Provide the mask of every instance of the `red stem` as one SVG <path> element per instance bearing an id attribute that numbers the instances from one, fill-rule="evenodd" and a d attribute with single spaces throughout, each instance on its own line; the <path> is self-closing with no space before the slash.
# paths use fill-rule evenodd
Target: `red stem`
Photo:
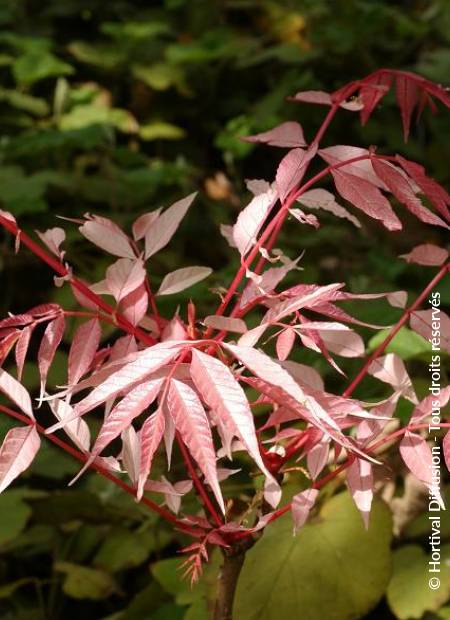
<path id="1" fill-rule="evenodd" d="M 69 454 L 77 460 L 84 463 L 88 460 L 89 456 L 74 448 L 64 441 L 53 435 L 45 434 L 45 428 L 31 420 L 30 418 L 15 411 L 6 406 L 0 405 L 0 410 L 9 416 L 18 420 L 30 426 L 35 426 L 37 431 L 46 439 L 59 447 Z M 187 533 L 193 534 L 195 529 L 187 525 L 170 512 L 144 496 L 140 501 L 166 520 L 174 524 Z M 126 483 L 95 460 L 89 467 L 111 481 L 123 490 L 134 497 L 136 496 L 136 492 L 134 488 Z"/>
<path id="2" fill-rule="evenodd" d="M 416 299 L 414 303 L 409 308 L 405 310 L 402 316 L 395 326 L 391 330 L 389 334 L 385 339 L 368 358 L 356 377 L 352 381 L 343 393 L 343 397 L 349 397 L 361 381 L 365 376 L 372 362 L 380 356 L 401 328 L 408 320 L 411 314 L 417 309 L 432 290 L 447 273 L 450 269 L 450 262 L 444 265 Z"/>
<path id="3" fill-rule="evenodd" d="M 192 479 L 197 491 L 205 506 L 208 510 L 218 527 L 222 527 L 223 522 L 211 501 L 205 488 L 198 476 L 196 472 L 188 451 L 178 432 L 176 433 L 178 445 L 190 475 Z"/>
<path id="4" fill-rule="evenodd" d="M 133 335 L 144 343 L 150 346 L 156 342 L 151 336 L 139 328 L 132 325 L 126 318 L 121 315 L 110 305 L 83 283 L 71 275 L 70 283 L 80 292 L 102 310 L 115 318 L 117 325 L 127 332 Z M 36 243 L 25 233 L 18 227 L 16 223 L 0 215 L 0 225 L 16 237 L 19 236 L 21 242 L 44 262 L 50 266 L 59 276 L 64 277 L 69 275 L 68 269 Z"/>

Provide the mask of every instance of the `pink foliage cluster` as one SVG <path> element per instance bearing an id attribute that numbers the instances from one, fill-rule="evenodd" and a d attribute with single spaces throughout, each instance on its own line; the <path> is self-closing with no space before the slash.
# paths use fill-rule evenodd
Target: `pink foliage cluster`
<path id="1" fill-rule="evenodd" d="M 35 407 L 21 379 L 30 342 L 37 327 L 44 324 L 37 357 L 41 383 L 39 403 L 47 402 L 57 421 L 44 433 L 64 448 L 66 444 L 53 433 L 63 430 L 87 468 L 93 466 L 144 501 L 147 491 L 163 493 L 166 508 L 146 502 L 198 540 L 188 547 L 187 572 L 195 579 L 208 556 L 207 544 L 225 546 L 266 526 L 270 521 L 291 509 L 296 532 L 306 520 L 321 487 L 341 472 L 367 525 L 374 491 L 374 471 L 380 463 L 380 450 L 394 439 L 400 439 L 400 453 L 408 469 L 426 485 L 431 486 L 431 451 L 421 432 L 437 403 L 432 395 L 419 402 L 403 361 L 393 353 L 384 354 L 386 345 L 405 323 L 426 339 L 431 337 L 433 310 L 418 310 L 437 282 L 448 272 L 447 250 L 426 243 L 402 257 L 408 262 L 440 268 L 428 287 L 408 309 L 406 293 L 353 294 L 340 282 L 323 286 L 299 283 L 284 290 L 280 285 L 288 273 L 297 271 L 301 257 L 289 258 L 273 247 L 285 219 L 317 229 L 323 211 L 362 227 L 359 217 L 376 219 L 391 232 L 402 229 L 401 207 L 424 223 L 449 229 L 450 195 L 418 165 L 398 155 L 390 156 L 355 146 L 320 147 L 320 140 L 339 107 L 360 113 L 363 124 L 394 84 L 406 140 L 413 115 L 437 99 L 450 108 L 448 92 L 416 75 L 383 69 L 366 78 L 349 84 L 333 94 L 312 91 L 295 94 L 293 101 L 323 104 L 331 107 L 316 137 L 308 143 L 300 124 L 291 121 L 246 140 L 289 150 L 278 166 L 274 181 L 254 180 L 247 182 L 252 197 L 233 225 L 222 225 L 222 233 L 240 257 L 240 268 L 215 314 L 197 318 L 195 306 L 191 301 L 184 316 L 162 317 L 158 310 L 158 297 L 181 291 L 211 275 L 209 267 L 186 266 L 166 275 L 158 291 L 152 291 L 147 261 L 166 247 L 194 201 L 195 193 L 168 207 L 140 215 L 128 234 L 108 218 L 87 214 L 76 222 L 82 235 L 113 258 L 101 281 L 88 285 L 75 277 L 62 246 L 66 235 L 60 227 L 37 233 L 48 252 L 20 230 L 12 214 L 0 212 L 0 224 L 54 269 L 57 286 L 70 286 L 82 310 L 71 313 L 52 303 L 0 320 L 0 365 L 14 352 L 16 374 L 0 369 L 0 389 L 22 414 L 0 407 L 28 424 L 9 430 L 0 449 L 0 491 L 30 465 L 39 448 L 42 429 L 35 421 Z M 289 359 L 294 347 L 305 347 L 324 357 L 337 373 L 343 373 L 338 359 L 364 357 L 366 345 L 356 329 L 361 326 L 377 329 L 387 326 L 366 324 L 340 306 L 348 300 L 370 301 L 376 297 L 405 311 L 386 341 L 371 355 L 343 395 L 328 392 L 317 370 Z M 262 476 L 259 520 L 250 528 L 241 518 L 233 518 L 230 504 L 223 495 L 221 482 L 238 470 L 229 468 L 234 453 L 246 453 L 250 467 Z M 57 393 L 47 391 L 47 375 L 64 334 L 67 315 L 82 319 L 70 343 L 66 386 Z M 175 441 L 184 458 L 190 480 L 151 479 L 155 453 L 165 450 L 168 471 Z M 283 476 L 290 465 L 301 465 L 310 477 L 310 487 L 299 491 L 290 504 L 280 507 Z M 381 402 L 368 403 L 350 396 L 367 373 L 391 387 L 391 395 Z M 182 514 L 182 496 L 193 488 L 204 505 L 204 516 Z M 407 398 L 415 407 L 407 427 L 392 425 L 399 397 Z M 93 439 L 85 417 L 102 407 L 105 416 L 97 436 Z M 104 324 L 116 326 L 123 332 L 114 340 L 102 338 Z M 249 330 L 245 315 L 258 308 L 261 321 Z M 326 162 L 320 173 L 306 178 L 312 160 Z M 317 186 L 328 174 L 332 178 L 336 193 Z M 115 439 L 122 445 L 115 456 L 102 456 Z M 441 389 L 439 406 L 449 401 L 450 388 Z M 271 357 L 265 344 L 274 339 L 276 355 Z M 448 433 L 443 446 L 450 461 Z M 266 413 L 255 418 L 254 409 L 262 407 Z M 126 473 L 131 483 L 122 483 L 121 473 Z M 450 352 L 450 342 L 443 337 L 442 344 Z M 447 325 L 449 318 L 441 311 L 441 320 Z"/>

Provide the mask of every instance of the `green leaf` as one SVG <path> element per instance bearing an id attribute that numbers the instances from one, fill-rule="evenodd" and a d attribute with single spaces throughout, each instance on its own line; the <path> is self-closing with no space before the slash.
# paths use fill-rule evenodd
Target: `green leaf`
<path id="1" fill-rule="evenodd" d="M 65 574 L 65 578 L 63 584 L 63 591 L 69 596 L 76 599 L 81 599 L 100 600 L 108 597 L 112 594 L 117 591 L 117 585 L 113 579 L 108 573 L 83 566 L 67 562 L 58 562 L 54 565 L 54 569 Z"/>
<path id="2" fill-rule="evenodd" d="M 30 85 L 43 79 L 51 77 L 57 77 L 65 75 L 69 75 L 73 73 L 73 68 L 68 64 L 62 61 L 49 52 L 35 51 L 31 51 L 19 57 L 13 64 L 13 73 L 17 83 L 22 84 Z"/>
<path id="3" fill-rule="evenodd" d="M 180 67 L 169 63 L 160 62 L 149 66 L 143 65 L 136 65 L 132 67 L 133 75 L 151 88 L 158 91 L 164 91 L 168 89 L 174 85 L 180 93 L 189 96 L 190 92 L 184 78 L 184 73 Z"/>
<path id="4" fill-rule="evenodd" d="M 111 572 L 115 572 L 129 568 L 138 566 L 146 560 L 150 552 L 148 543 L 143 536 L 135 532 L 122 529 L 118 529 L 109 533 L 94 558 L 93 565 Z"/>
<path id="5" fill-rule="evenodd" d="M 181 127 L 163 121 L 159 121 L 140 126 L 139 135 L 144 141 L 150 141 L 159 139 L 170 140 L 178 140 L 185 137 L 185 132 Z"/>
<path id="6" fill-rule="evenodd" d="M 71 111 L 61 116 L 59 122 L 60 127 L 63 131 L 80 129 L 97 124 L 103 124 L 112 126 L 126 133 L 135 133 L 137 129 L 137 124 L 132 114 L 126 110 L 117 108 L 112 109 L 101 105 L 79 105 L 74 107 Z"/>
<path id="7" fill-rule="evenodd" d="M 402 327 L 386 348 L 386 353 L 395 353 L 400 356 L 403 360 L 408 360 L 429 353 L 431 349 L 430 343 L 418 334 L 406 327 Z M 390 332 L 390 329 L 386 329 L 379 332 L 371 338 L 368 344 L 368 351 L 372 352 L 383 342 Z"/>
<path id="8" fill-rule="evenodd" d="M 36 116 L 46 116 L 49 112 L 49 107 L 46 101 L 43 99 L 31 96 L 31 95 L 14 90 L 0 89 L 0 101 L 4 101 L 15 108 L 32 114 Z"/>
<path id="9" fill-rule="evenodd" d="M 23 501 L 23 496 L 20 490 L 13 489 L 3 492 L 0 496 L 0 546 L 8 542 L 15 539 L 23 530 L 31 514 L 31 510 L 27 504 Z"/>
<path id="10" fill-rule="evenodd" d="M 429 573 L 429 563 L 430 557 L 426 555 L 422 548 L 416 545 L 407 545 L 394 552 L 393 575 L 387 590 L 387 598 L 390 608 L 399 620 L 420 619 L 426 611 L 438 611 L 441 606 L 446 603 L 450 594 L 450 544 L 441 547 L 441 572 L 437 574 Z M 440 581 L 440 587 L 434 591 L 429 585 L 429 577 L 438 577 Z"/>
<path id="11" fill-rule="evenodd" d="M 310 620 L 347 620 L 363 617 L 381 598 L 389 580 L 390 564 L 391 516 L 386 506 L 379 500 L 375 501 L 371 513 L 369 531 L 365 530 L 360 516 L 349 493 L 340 493 L 324 505 L 316 521 L 306 524 L 297 536 L 293 537 L 291 516 L 287 515 L 267 528 L 263 536 L 247 554 L 238 583 L 234 607 L 234 616 L 242 620 L 275 620 L 295 618 L 304 618 Z"/>

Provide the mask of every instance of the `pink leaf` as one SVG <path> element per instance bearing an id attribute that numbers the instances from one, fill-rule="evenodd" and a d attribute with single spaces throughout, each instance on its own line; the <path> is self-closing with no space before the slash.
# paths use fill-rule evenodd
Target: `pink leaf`
<path id="1" fill-rule="evenodd" d="M 331 95 L 329 93 L 322 91 L 313 91 L 302 91 L 290 98 L 290 100 L 305 103 L 309 103 L 323 105 L 331 105 L 332 103 Z"/>
<path id="2" fill-rule="evenodd" d="M 184 290 L 208 277 L 212 273 L 212 269 L 206 267 L 196 266 L 194 267 L 181 268 L 170 273 L 165 276 L 158 290 L 157 295 L 168 295 L 177 293 Z"/>
<path id="3" fill-rule="evenodd" d="M 182 440 L 197 463 L 212 491 L 222 511 L 226 512 L 217 476 L 215 449 L 207 416 L 197 395 L 189 386 L 172 378 L 167 397 L 167 406 Z"/>
<path id="4" fill-rule="evenodd" d="M 147 259 L 166 246 L 176 231 L 180 223 L 196 196 L 196 192 L 176 202 L 170 207 L 163 212 L 147 231 L 145 237 L 145 258 Z"/>
<path id="5" fill-rule="evenodd" d="M 450 228 L 443 220 L 426 208 L 415 194 L 407 178 L 405 178 L 404 173 L 390 163 L 377 159 L 373 158 L 372 162 L 374 170 L 379 177 L 386 185 L 399 202 L 406 206 L 407 209 L 421 221 L 430 224 Z"/>
<path id="6" fill-rule="evenodd" d="M 137 490 L 137 497 L 139 501 L 142 497 L 145 484 L 149 476 L 154 455 L 164 435 L 165 425 L 165 417 L 161 407 L 144 422 L 140 432 L 140 455 L 141 453 Z"/>
<path id="7" fill-rule="evenodd" d="M 143 381 L 153 373 L 164 366 L 177 356 L 181 349 L 181 345 L 176 346 L 176 343 L 170 342 L 168 343 L 160 343 L 146 349 L 137 353 L 135 359 L 111 374 L 87 396 L 74 407 L 74 415 L 79 416 L 93 409 L 106 401 L 115 397 L 126 390 L 128 390 Z M 49 428 L 46 432 L 53 432 L 65 425 L 60 423 Z"/>
<path id="8" fill-rule="evenodd" d="M 33 333 L 34 325 L 30 325 L 23 328 L 17 342 L 15 349 L 15 356 L 17 367 L 17 377 L 20 382 L 22 375 L 28 349 L 32 333 Z"/>
<path id="9" fill-rule="evenodd" d="M 355 459 L 352 464 L 348 467 L 346 475 L 348 487 L 358 509 L 361 513 L 366 529 L 369 527 L 369 519 L 373 496 L 373 489 L 374 483 L 371 463 L 361 459 Z"/>
<path id="10" fill-rule="evenodd" d="M 214 315 L 210 315 L 205 318 L 203 322 L 205 326 L 209 327 L 213 329 L 221 330 L 225 330 L 233 332 L 244 334 L 247 330 L 246 322 L 241 319 L 230 317 L 226 317 Z"/>
<path id="11" fill-rule="evenodd" d="M 92 455 L 94 458 L 104 450 L 108 444 L 121 434 L 123 430 L 129 426 L 131 422 L 153 403 L 160 390 L 164 379 L 150 379 L 138 385 L 129 391 L 119 403 L 114 407 L 106 418 L 100 430 L 92 450 Z"/>
<path id="12" fill-rule="evenodd" d="M 117 225 L 107 218 L 96 216 L 90 216 L 90 219 L 83 224 L 79 229 L 82 234 L 90 241 L 102 249 L 116 256 L 125 258 L 134 259 L 135 255 L 132 247 L 130 241 L 127 236 Z"/>
<path id="13" fill-rule="evenodd" d="M 123 399 L 116 405 L 105 419 L 93 446 L 89 458 L 83 467 L 71 483 L 75 482 L 82 474 L 110 443 L 117 437 L 130 425 L 134 418 L 141 414 L 156 398 L 161 387 L 163 379 L 155 379 L 138 385 L 125 395 Z"/>
<path id="14" fill-rule="evenodd" d="M 265 132 L 250 136 L 246 136 L 242 138 L 244 141 L 256 143 L 264 143 L 270 146 L 281 147 L 287 147 L 289 148 L 307 146 L 306 145 L 302 128 L 300 124 L 296 122 L 288 121 L 290 122 L 285 122 L 270 130 Z"/>
<path id="15" fill-rule="evenodd" d="M 330 447 L 329 442 L 325 440 L 319 442 L 308 451 L 307 456 L 307 467 L 312 479 L 315 480 L 328 462 L 329 452 Z"/>
<path id="16" fill-rule="evenodd" d="M 289 151 L 287 155 L 283 158 L 278 167 L 276 175 L 276 186 L 282 202 L 284 202 L 287 197 L 300 183 L 306 171 L 309 161 L 316 155 L 317 147 L 313 149 L 305 151 L 300 148 L 296 148 Z"/>
<path id="17" fill-rule="evenodd" d="M 293 377 L 301 385 L 313 388 L 318 391 L 324 391 L 324 382 L 319 372 L 313 368 L 309 366 L 292 361 L 285 361 L 281 364 Z"/>
<path id="18" fill-rule="evenodd" d="M 333 299 L 336 291 L 345 285 L 341 283 L 336 283 L 330 285 L 309 289 L 299 295 L 289 299 L 289 298 L 274 305 L 266 314 L 263 319 L 262 324 L 268 325 L 279 321 L 286 316 L 303 308 L 312 308 L 316 305 Z"/>
<path id="19" fill-rule="evenodd" d="M 140 439 L 133 426 L 130 426 L 123 431 L 121 436 L 122 440 L 122 450 L 120 456 L 124 467 L 132 483 L 136 486 L 138 481 L 140 466 Z"/>
<path id="20" fill-rule="evenodd" d="M 62 339 L 65 327 L 65 322 L 64 315 L 60 314 L 59 316 L 48 324 L 45 330 L 38 352 L 38 364 L 41 381 L 41 398 L 45 389 L 45 385 L 48 373 L 58 347 Z"/>
<path id="21" fill-rule="evenodd" d="M 144 282 L 142 284 L 123 298 L 120 304 L 120 311 L 127 320 L 134 326 L 139 325 L 144 318 L 150 318 L 145 317 L 148 307 L 148 294 Z M 146 326 L 147 330 L 149 327 L 150 326 Z M 156 332 L 157 328 L 155 324 Z"/>
<path id="22" fill-rule="evenodd" d="M 420 436 L 407 430 L 399 446 L 400 453 L 404 462 L 413 475 L 421 481 L 430 486 L 433 482 L 432 471 L 432 454 L 430 448 L 425 440 Z"/>
<path id="23" fill-rule="evenodd" d="M 54 254 L 61 260 L 63 259 L 65 252 L 60 250 L 60 246 L 64 241 L 66 237 L 64 230 L 58 227 L 54 227 L 56 228 L 49 229 L 44 232 L 36 231 L 37 234 L 45 245 L 49 248 L 50 251 Z"/>
<path id="24" fill-rule="evenodd" d="M 294 496 L 292 500 L 291 508 L 294 524 L 294 533 L 295 535 L 305 523 L 308 517 L 310 512 L 314 505 L 319 492 L 317 489 L 309 488 Z"/>
<path id="25" fill-rule="evenodd" d="M 278 360 L 285 361 L 291 352 L 295 342 L 296 334 L 294 329 L 288 327 L 281 332 L 276 341 L 276 349 Z"/>
<path id="26" fill-rule="evenodd" d="M 236 223 L 233 227 L 233 240 L 242 257 L 250 250 L 256 241 L 257 236 L 277 198 L 276 191 L 270 188 L 265 192 L 257 195 L 252 200 L 241 212 L 238 217 Z"/>
<path id="27" fill-rule="evenodd" d="M 161 334 L 161 341 L 180 340 L 184 340 L 188 338 L 188 335 L 185 326 L 183 322 L 178 315 L 175 315 L 167 324 L 164 328 Z"/>
<path id="28" fill-rule="evenodd" d="M 253 417 L 246 395 L 228 367 L 219 360 L 193 349 L 191 367 L 191 375 L 195 385 L 202 397 L 231 435 L 229 439 L 234 435 L 240 439 L 258 466 L 270 479 L 272 478 L 266 468 L 260 454 Z M 230 446 L 225 446 L 228 453 Z"/>
<path id="29" fill-rule="evenodd" d="M 30 396 L 29 396 L 28 392 L 17 380 L 0 367 L 0 392 L 2 392 L 18 407 L 34 421 L 34 418 Z"/>
<path id="30" fill-rule="evenodd" d="M 333 194 L 325 190 L 319 188 L 310 190 L 300 195 L 297 201 L 303 205 L 310 209 L 320 209 L 332 213 L 338 217 L 347 219 L 357 227 L 361 227 L 359 220 L 337 202 Z"/>
<path id="31" fill-rule="evenodd" d="M 439 395 L 431 394 L 423 399 L 415 408 L 410 419 L 410 424 L 417 424 L 421 422 L 435 411 L 446 406 L 450 398 L 450 385 L 439 389 Z"/>
<path id="32" fill-rule="evenodd" d="M 100 342 L 101 330 L 99 321 L 95 318 L 88 321 L 79 326 L 75 332 L 69 353 L 68 366 L 68 381 L 69 385 L 75 385 L 81 378 L 89 369 L 93 361 Z"/>
<path id="33" fill-rule="evenodd" d="M 414 311 L 410 316 L 410 325 L 413 330 L 431 343 L 435 350 L 441 349 L 450 353 L 450 317 L 442 310 L 438 307 L 433 307 L 432 309 L 420 311 Z"/>
<path id="34" fill-rule="evenodd" d="M 321 338 L 329 351 L 337 355 L 350 358 L 363 356 L 365 352 L 364 342 L 360 335 L 352 330 L 331 330 L 326 329 L 322 330 L 318 329 Z"/>
<path id="35" fill-rule="evenodd" d="M 410 253 L 399 256 L 409 263 L 411 263 L 428 266 L 441 266 L 447 259 L 449 254 L 447 250 L 432 244 L 422 244 L 413 248 Z"/>
<path id="36" fill-rule="evenodd" d="M 64 426 L 64 430 L 68 436 L 81 451 L 88 452 L 90 445 L 90 431 L 88 426 L 85 421 L 80 418 L 73 420 L 73 409 L 67 402 L 59 399 L 55 399 L 49 403 L 51 409 L 56 418 L 61 422 L 69 420 L 72 420 Z"/>
<path id="37" fill-rule="evenodd" d="M 318 153 L 322 159 L 332 166 L 359 157 L 366 157 L 364 159 L 340 166 L 338 170 L 351 175 L 355 176 L 383 190 L 387 188 L 374 171 L 369 151 L 363 148 L 345 145 L 338 145 L 319 150 Z"/>
<path id="38" fill-rule="evenodd" d="M 404 140 L 407 142 L 409 134 L 410 125 L 412 114 L 419 100 L 419 91 L 415 82 L 407 75 L 398 75 L 396 79 L 396 94 L 397 102 L 399 106 L 401 114 L 404 134 Z"/>
<path id="39" fill-rule="evenodd" d="M 446 221 L 450 221 L 450 212 L 448 208 L 450 204 L 450 197 L 444 188 L 431 178 L 426 176 L 423 167 L 416 163 L 407 160 L 399 155 L 397 155 L 396 159 L 405 171 L 420 188 L 434 206 Z"/>
<path id="40" fill-rule="evenodd" d="M 140 260 L 131 260 L 126 258 L 122 258 L 117 261 L 106 270 L 106 283 L 109 290 L 116 300 L 118 302 L 142 285 L 146 276 L 146 272 Z"/>
<path id="41" fill-rule="evenodd" d="M 310 414 L 310 420 L 314 424 L 318 425 L 320 429 L 328 432 L 327 427 L 340 432 L 335 422 L 315 400 L 306 394 L 287 371 L 265 354 L 253 348 L 249 347 L 237 346 L 224 343 L 224 347 L 228 350 L 238 359 L 255 375 L 264 381 L 275 387 L 280 389 L 305 408 Z"/>
<path id="42" fill-rule="evenodd" d="M 20 427 L 15 427 L 8 431 L 0 448 L 0 493 L 10 485 L 12 481 L 30 466 L 40 446 L 40 440 L 39 435 L 34 425 Z"/>
<path id="43" fill-rule="evenodd" d="M 417 398 L 409 376 L 403 362 L 399 356 L 393 353 L 388 354 L 378 358 L 372 362 L 368 369 L 368 373 L 381 381 L 389 384 L 397 391 L 401 393 L 406 398 L 417 405 Z"/>
<path id="44" fill-rule="evenodd" d="M 340 195 L 369 216 L 375 219 L 381 220 L 386 228 L 393 231 L 400 230 L 402 226 L 400 221 L 395 214 L 389 202 L 383 195 L 378 188 L 369 182 L 363 179 L 350 174 L 345 173 L 340 169 L 331 171 L 333 176 L 336 188 Z"/>
<path id="45" fill-rule="evenodd" d="M 144 238 L 146 234 L 159 217 L 162 208 L 156 210 L 142 215 L 136 219 L 132 227 L 133 235 L 135 241 L 138 241 Z"/>
<path id="46" fill-rule="evenodd" d="M 392 74 L 384 73 L 379 73 L 375 76 L 370 81 L 366 81 L 361 87 L 359 96 L 363 103 L 363 108 L 361 112 L 361 121 L 362 125 L 365 125 L 374 110 L 382 98 L 386 95 L 390 88 L 393 80 Z"/>

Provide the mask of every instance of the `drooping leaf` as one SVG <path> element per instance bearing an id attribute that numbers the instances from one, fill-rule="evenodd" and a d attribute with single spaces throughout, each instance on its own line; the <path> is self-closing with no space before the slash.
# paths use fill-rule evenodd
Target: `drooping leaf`
<path id="1" fill-rule="evenodd" d="M 405 143 L 408 139 L 412 114 L 419 100 L 419 91 L 416 83 L 408 76 L 399 74 L 396 78 L 396 94 L 397 102 L 399 106 L 402 120 Z"/>
<path id="2" fill-rule="evenodd" d="M 288 154 L 283 158 L 278 167 L 276 175 L 276 185 L 281 201 L 284 202 L 287 197 L 300 183 L 306 171 L 309 162 L 316 155 L 316 148 L 305 151 L 300 148 L 295 148 L 288 152 Z"/>
<path id="3" fill-rule="evenodd" d="M 167 397 L 167 406 L 172 417 L 176 428 L 186 446 L 200 468 L 212 490 L 221 510 L 225 512 L 223 499 L 217 475 L 216 458 L 209 422 L 200 400 L 194 390 L 184 383 L 172 378 Z"/>
<path id="4" fill-rule="evenodd" d="M 403 227 L 400 221 L 395 214 L 387 199 L 383 195 L 377 187 L 364 179 L 348 173 L 344 172 L 340 169 L 332 170 L 332 173 L 336 188 L 340 195 L 369 216 L 382 222 L 387 229 L 392 231 L 399 230 Z"/>
<path id="5" fill-rule="evenodd" d="M 404 364 L 400 357 L 392 352 L 380 357 L 379 357 L 372 362 L 368 369 L 368 373 L 380 380 L 391 385 L 397 391 L 403 394 L 403 396 L 415 404 L 418 402 L 411 380 L 407 372 Z"/>
<path id="6" fill-rule="evenodd" d="M 139 434 L 140 444 L 140 462 L 137 489 L 137 498 L 141 499 L 144 490 L 144 486 L 150 474 L 153 458 L 156 451 L 164 436 L 165 424 L 165 417 L 162 409 L 158 408 L 156 412 L 151 415 L 144 423 Z"/>
<path id="7" fill-rule="evenodd" d="M 237 436 L 246 447 L 250 455 L 265 474 L 269 475 L 260 454 L 253 416 L 246 395 L 228 367 L 219 360 L 196 350 L 192 351 L 192 360 L 190 368 L 192 378 L 199 392 L 210 408 L 214 411 L 216 416 L 229 432 L 228 438 L 230 442 L 233 435 Z M 229 453 L 229 444 L 225 448 Z"/>
<path id="8" fill-rule="evenodd" d="M 294 533 L 295 535 L 306 522 L 310 512 L 313 507 L 319 492 L 317 489 L 309 488 L 294 496 L 292 500 L 291 510 L 294 523 Z"/>
<path id="9" fill-rule="evenodd" d="M 404 435 L 400 443 L 399 448 L 402 458 L 408 468 L 414 476 L 426 484 L 431 485 L 433 481 L 432 474 L 432 466 L 433 462 L 431 450 L 424 438 L 417 434 L 407 430 Z"/>
<path id="10" fill-rule="evenodd" d="M 56 318 L 49 323 L 46 328 L 38 352 L 38 364 L 41 382 L 41 395 L 44 393 L 47 376 L 58 347 L 62 339 L 65 327 L 65 320 L 63 314 L 59 314 Z"/>
<path id="11" fill-rule="evenodd" d="M 372 162 L 374 170 L 378 176 L 386 185 L 399 202 L 405 205 L 410 212 L 423 222 L 448 228 L 448 225 L 440 218 L 424 206 L 413 190 L 410 183 L 401 171 L 392 164 L 373 157 Z"/>
<path id="12" fill-rule="evenodd" d="M 240 213 L 232 232 L 234 242 L 242 257 L 250 250 L 256 241 L 257 236 L 267 217 L 275 203 L 277 195 L 274 189 L 270 188 L 265 192 L 256 195 L 249 204 Z"/>
<path id="13" fill-rule="evenodd" d="M 90 431 L 86 422 L 80 418 L 73 420 L 73 409 L 68 403 L 60 399 L 57 399 L 50 401 L 50 407 L 54 415 L 60 422 L 64 422 L 68 420 L 72 420 L 64 425 L 64 431 L 81 451 L 86 452 L 89 450 L 90 444 Z"/>
<path id="14" fill-rule="evenodd" d="M 74 406 L 74 415 L 79 416 L 96 407 L 109 399 L 113 398 L 127 389 L 143 381 L 158 369 L 164 366 L 174 358 L 180 351 L 181 345 L 177 346 L 175 342 L 160 343 L 146 349 L 137 353 L 135 359 L 111 374 L 87 396 Z M 52 432 L 65 425 L 60 423 L 49 428 L 46 432 Z"/>
<path id="15" fill-rule="evenodd" d="M 12 376 L 0 367 L 0 392 L 4 393 L 7 397 L 27 415 L 34 420 L 31 399 L 26 389 Z"/>
<path id="16" fill-rule="evenodd" d="M 374 483 L 372 469 L 372 464 L 362 459 L 355 459 L 351 465 L 347 469 L 346 476 L 348 487 L 357 507 L 361 514 L 366 528 L 368 528 L 369 524 L 370 512 L 373 499 L 373 489 Z"/>
<path id="17" fill-rule="evenodd" d="M 98 319 L 94 318 L 84 323 L 77 328 L 73 338 L 69 353 L 68 366 L 68 382 L 70 386 L 76 384 L 89 369 L 92 363 L 98 348 L 100 342 L 101 332 L 100 324 Z"/>
<path id="18" fill-rule="evenodd" d="M 17 477 L 30 466 L 40 446 L 40 440 L 39 435 L 34 425 L 11 428 L 6 435 L 0 448 L 0 493 L 6 489 L 11 483 Z"/>

